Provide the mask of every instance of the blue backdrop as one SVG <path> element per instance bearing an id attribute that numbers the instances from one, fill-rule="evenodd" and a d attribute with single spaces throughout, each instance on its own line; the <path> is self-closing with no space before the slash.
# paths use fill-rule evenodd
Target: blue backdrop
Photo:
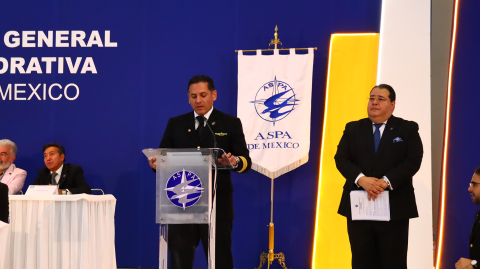
<path id="1" fill-rule="evenodd" d="M 475 168 L 480 166 L 479 150 L 480 144 L 478 137 L 480 130 L 478 122 L 480 115 L 480 107 L 478 103 L 480 96 L 478 77 L 478 64 L 480 60 L 480 38 L 477 33 L 480 26 L 480 18 L 477 13 L 480 8 L 480 2 L 472 0 L 466 0 L 459 3 L 458 23 L 451 95 L 450 132 L 447 171 L 445 220 L 444 240 L 442 254 L 441 268 L 453 268 L 455 263 L 462 257 L 469 258 L 469 235 L 476 213 L 480 208 L 473 204 L 467 189 Z"/>
<path id="2" fill-rule="evenodd" d="M 9 138 L 18 144 L 19 148 L 16 165 L 28 171 L 26 187 L 32 182 L 39 168 L 44 167 L 42 147 L 46 142 L 59 142 L 66 147 L 66 161 L 83 167 L 86 179 L 92 187 L 103 189 L 117 198 L 116 223 L 116 241 L 117 263 L 119 267 L 158 267 L 158 226 L 155 222 L 155 176 L 141 152 L 143 148 L 158 146 L 168 119 L 191 110 L 187 98 L 187 81 L 195 74 L 208 74 L 214 79 L 219 97 L 213 106 L 227 113 L 235 115 L 237 98 L 237 56 L 234 50 L 266 48 L 273 37 L 275 25 L 279 26 L 279 35 L 284 47 L 318 47 L 314 58 L 311 142 L 310 159 L 308 163 L 276 180 L 275 195 L 276 250 L 285 252 L 287 266 L 295 268 L 309 268 L 311 264 L 319 158 L 328 54 L 330 34 L 344 32 L 379 32 L 381 0 L 265 1 L 59 1 L 45 0 L 41 1 L 9 1 L 2 3 L 2 15 L 0 19 L 0 33 L 2 37 L 9 31 L 17 31 L 22 39 L 22 31 L 85 31 L 87 42 L 93 30 L 98 30 L 103 43 L 105 29 L 111 32 L 111 42 L 117 42 L 117 47 L 24 47 L 8 48 L 4 42 L 0 43 L 0 56 L 10 63 L 13 57 L 23 57 L 26 70 L 32 57 L 38 57 L 43 73 L 20 74 L 18 70 L 12 75 L 9 70 L 0 75 L 0 86 L 4 95 L 10 83 L 13 92 L 17 83 L 17 98 L 28 98 L 32 92 L 28 84 L 34 87 L 41 83 L 38 96 L 42 99 L 44 83 L 47 89 L 46 100 L 38 100 L 35 95 L 29 100 L 0 99 L 2 119 L 1 138 Z M 251 268 L 258 265 L 260 252 L 267 251 L 270 201 L 270 180 L 254 171 L 247 174 L 233 176 L 236 220 L 233 231 L 233 249 L 236 268 Z M 58 58 L 52 65 L 52 74 L 46 74 L 46 63 L 42 62 L 40 57 L 83 57 L 77 74 L 71 74 L 65 61 L 63 74 L 58 74 Z M 70 101 L 63 97 L 56 101 L 48 97 L 48 88 L 55 83 L 64 87 L 72 82 L 79 87 L 79 98 Z M 86 57 L 92 57 L 97 73 L 79 74 Z M 204 266 L 205 260 L 201 252 L 197 252 L 196 267 Z M 55 86 L 52 91 L 53 98 L 64 92 Z M 71 98 L 76 92 L 71 86 L 66 94 Z M 467 187 L 468 176 L 461 186 Z"/>

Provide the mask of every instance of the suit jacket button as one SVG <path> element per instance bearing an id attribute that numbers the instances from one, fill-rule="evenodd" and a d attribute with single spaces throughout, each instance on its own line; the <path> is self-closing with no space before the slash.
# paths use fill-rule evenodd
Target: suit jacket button
<path id="1" fill-rule="evenodd" d="M 470 244 L 471 249 L 473 246 L 473 244 Z"/>

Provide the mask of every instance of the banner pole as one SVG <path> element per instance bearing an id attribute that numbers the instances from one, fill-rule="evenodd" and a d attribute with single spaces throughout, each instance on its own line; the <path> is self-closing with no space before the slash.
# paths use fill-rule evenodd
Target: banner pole
<path id="1" fill-rule="evenodd" d="M 274 190 L 274 177 L 272 177 L 271 180 L 271 217 L 269 225 L 269 252 L 268 257 L 269 255 L 268 264 L 268 269 L 270 268 L 270 266 L 274 259 L 274 231 L 273 214 L 273 210 Z"/>
<path id="2" fill-rule="evenodd" d="M 270 266 L 275 259 L 277 259 L 280 265 L 284 269 L 288 269 L 285 264 L 285 255 L 281 252 L 274 254 L 274 227 L 273 218 L 274 196 L 274 181 L 275 177 L 272 172 L 271 181 L 271 207 L 270 222 L 268 226 L 269 228 L 269 249 L 268 253 L 262 252 L 260 255 L 260 262 L 259 266 L 254 269 L 261 269 L 267 261 L 267 268 L 270 269 Z M 279 44 L 283 45 L 278 37 L 278 26 L 276 26 L 274 36 L 275 38 L 271 40 L 269 46 L 274 45 L 274 50 L 277 50 L 277 45 Z"/>
<path id="3" fill-rule="evenodd" d="M 238 51 L 239 77 L 239 91 L 253 93 L 258 85 L 263 85 L 255 96 L 255 101 L 247 100 L 244 95 L 239 95 L 237 112 L 239 117 L 249 121 L 259 122 L 258 118 L 252 119 L 250 114 L 246 114 L 244 104 L 253 103 L 258 115 L 265 121 L 270 122 L 275 126 L 275 122 L 283 119 L 291 112 L 301 99 L 311 100 L 311 81 L 313 66 L 313 50 L 318 48 L 297 48 L 285 49 L 278 36 L 278 26 L 275 26 L 274 36 L 267 49 L 257 50 L 246 50 Z M 289 159 L 282 160 L 276 165 L 262 162 L 264 156 L 257 156 L 261 152 L 261 144 L 255 144 L 255 148 L 260 151 L 250 151 L 252 159 L 252 169 L 270 178 L 271 182 L 270 220 L 268 224 L 269 238 L 268 252 L 260 252 L 260 265 L 254 269 L 262 269 L 266 262 L 269 269 L 273 261 L 277 260 L 283 269 L 288 269 L 285 264 L 285 256 L 282 252 L 274 253 L 274 223 L 273 219 L 274 199 L 274 180 L 281 175 L 297 168 L 308 161 L 308 156 L 310 136 L 308 132 L 300 133 L 296 130 L 289 130 L 300 137 L 293 142 L 280 142 L 275 142 L 282 148 L 298 148 Z M 296 116 L 287 121 L 286 125 L 295 124 L 295 118 L 305 114 L 301 119 L 300 124 L 306 127 L 310 128 L 309 124 L 311 109 L 309 100 L 297 110 Z M 282 81 L 284 76 L 294 78 L 303 82 L 296 95 L 293 89 L 287 82 Z M 295 71 L 276 71 L 275 66 L 287 64 L 300 65 L 296 62 L 304 63 Z M 273 62 L 260 60 L 267 58 L 262 56 L 261 51 L 273 51 Z M 270 153 L 277 154 L 281 151 L 272 143 L 263 143 L 263 148 L 276 148 Z M 275 138 L 282 139 L 286 137 L 293 139 L 288 132 L 279 132 L 275 132 Z M 245 51 L 256 51 L 256 57 L 244 57 Z M 297 56 L 296 50 L 309 50 L 306 55 Z M 243 81 L 245 75 L 256 79 L 247 83 Z M 260 131 L 267 131 L 268 127 L 264 124 L 260 124 Z M 280 55 L 279 50 L 289 50 L 290 54 Z M 262 73 L 264 69 L 273 69 L 275 76 L 268 72 Z M 289 106 L 290 110 L 278 112 L 278 109 Z M 262 133 L 257 132 L 253 135 L 257 135 L 264 139 Z M 280 72 L 281 80 L 277 80 L 277 72 Z M 247 135 L 252 136 L 252 129 L 250 128 Z M 258 110 L 264 111 L 260 114 L 270 113 L 263 116 L 259 114 Z M 256 156 L 260 158 L 260 162 L 255 161 Z M 262 79 L 271 79 L 267 83 Z M 300 73 L 300 69 L 306 69 Z M 257 70 L 254 74 L 251 70 Z M 258 76 L 258 70 L 262 75 Z"/>

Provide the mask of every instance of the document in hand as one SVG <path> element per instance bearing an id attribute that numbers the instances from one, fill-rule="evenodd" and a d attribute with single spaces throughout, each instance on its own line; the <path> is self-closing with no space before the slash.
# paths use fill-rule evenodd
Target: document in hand
<path id="1" fill-rule="evenodd" d="M 352 216 L 352 220 L 361 220 L 384 221 L 390 221 L 389 191 L 383 191 L 375 200 L 375 202 L 372 198 L 369 202 L 368 195 L 367 191 L 351 191 L 350 194 L 351 208 Z"/>

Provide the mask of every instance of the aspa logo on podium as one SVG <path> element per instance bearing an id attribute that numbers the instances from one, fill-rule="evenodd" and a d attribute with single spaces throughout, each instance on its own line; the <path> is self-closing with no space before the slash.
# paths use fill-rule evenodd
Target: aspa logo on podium
<path id="1" fill-rule="evenodd" d="M 200 179 L 197 175 L 191 172 L 184 169 L 175 173 L 168 179 L 165 190 L 170 202 L 176 206 L 185 209 L 194 205 L 201 198 L 203 190 L 202 185 Z"/>

